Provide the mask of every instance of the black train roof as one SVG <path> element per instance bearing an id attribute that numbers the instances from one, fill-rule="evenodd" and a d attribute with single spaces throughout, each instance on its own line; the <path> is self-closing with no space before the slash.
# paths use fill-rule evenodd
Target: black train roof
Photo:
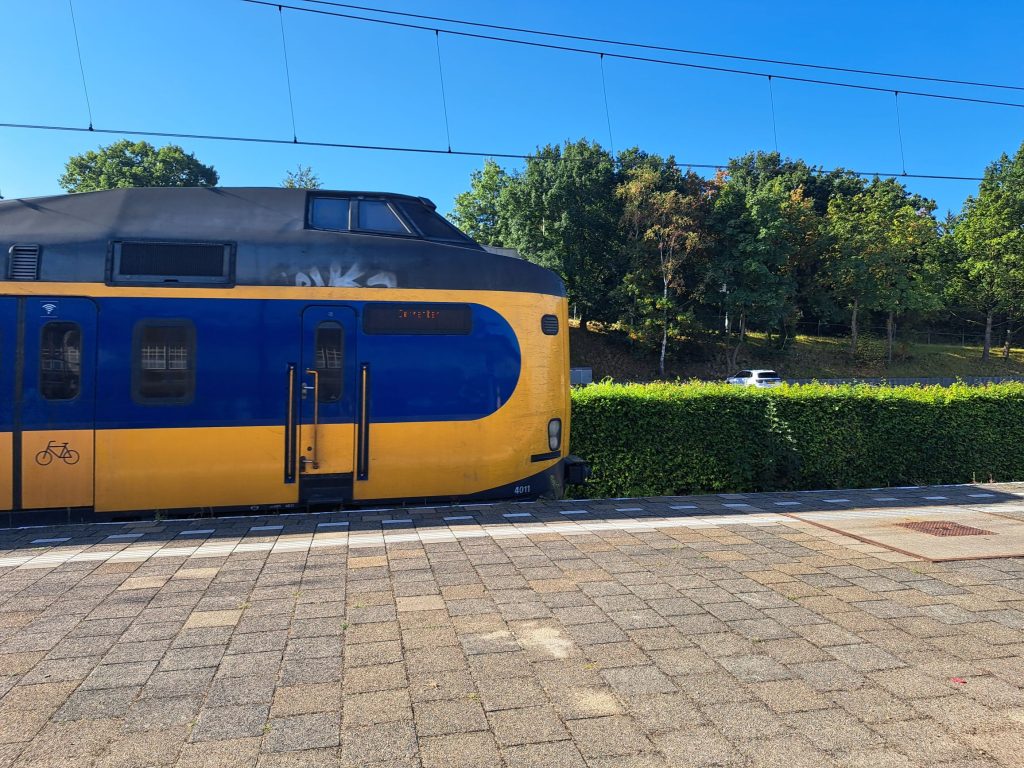
<path id="1" fill-rule="evenodd" d="M 358 232 L 330 232 L 306 227 L 307 200 L 310 195 L 378 199 L 434 206 L 423 198 L 387 193 L 353 192 L 277 188 L 169 187 L 161 188 L 128 188 L 45 197 L 0 201 L 0 253 L 16 245 L 40 245 L 40 281 L 106 282 L 112 243 L 123 241 L 231 243 L 235 249 L 235 285 L 318 285 L 520 291 L 564 296 L 564 285 L 555 273 L 526 261 L 488 253 L 468 237 L 456 242 Z"/>

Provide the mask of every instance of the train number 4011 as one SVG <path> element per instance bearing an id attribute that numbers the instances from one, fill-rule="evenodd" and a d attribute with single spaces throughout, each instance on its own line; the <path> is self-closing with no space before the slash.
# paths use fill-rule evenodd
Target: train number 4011
<path id="1" fill-rule="evenodd" d="M 515 486 L 514 490 L 514 494 L 518 495 L 530 493 L 531 489 L 531 485 L 527 484 L 528 485 L 523 485 Z"/>

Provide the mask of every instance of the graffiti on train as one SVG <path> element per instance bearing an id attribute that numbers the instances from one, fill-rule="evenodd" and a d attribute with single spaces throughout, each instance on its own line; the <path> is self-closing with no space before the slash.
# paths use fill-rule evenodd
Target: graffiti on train
<path id="1" fill-rule="evenodd" d="M 398 282 L 395 273 L 366 267 L 358 263 L 352 264 L 346 271 L 339 262 L 332 262 L 329 266 L 326 274 L 317 266 L 313 266 L 304 271 L 296 272 L 294 279 L 294 285 L 302 287 L 371 287 L 394 288 L 398 287 Z"/>

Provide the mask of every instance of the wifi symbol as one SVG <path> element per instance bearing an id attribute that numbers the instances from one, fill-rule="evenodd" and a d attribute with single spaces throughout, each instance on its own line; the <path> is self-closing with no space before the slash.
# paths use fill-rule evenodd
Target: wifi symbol
<path id="1" fill-rule="evenodd" d="M 46 303 L 42 305 L 42 309 L 47 313 L 45 314 L 50 315 L 57 309 L 57 305 L 52 303 Z"/>

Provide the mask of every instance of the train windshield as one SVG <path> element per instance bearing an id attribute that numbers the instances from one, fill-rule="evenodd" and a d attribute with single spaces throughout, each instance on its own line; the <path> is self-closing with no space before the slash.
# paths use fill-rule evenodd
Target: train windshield
<path id="1" fill-rule="evenodd" d="M 403 200 L 398 204 L 404 214 L 426 239 L 464 244 L 470 244 L 474 242 L 437 213 L 421 203 L 407 200 Z"/>

